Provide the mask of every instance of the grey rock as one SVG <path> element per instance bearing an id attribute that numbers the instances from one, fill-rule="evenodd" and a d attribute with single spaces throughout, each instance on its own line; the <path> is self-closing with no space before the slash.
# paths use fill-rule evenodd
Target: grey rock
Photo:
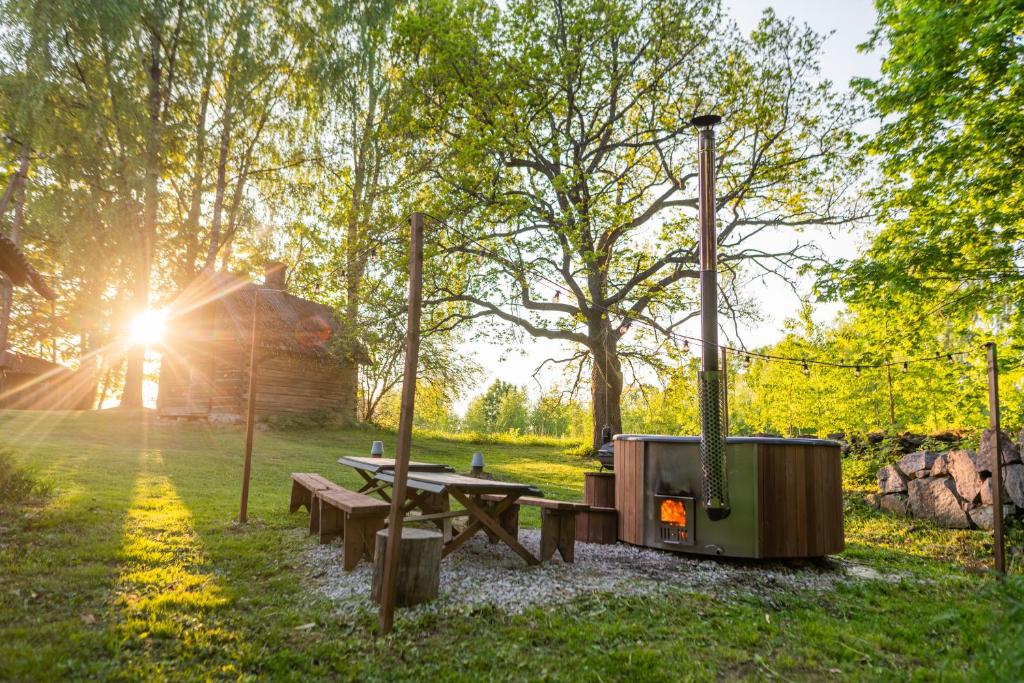
<path id="1" fill-rule="evenodd" d="M 928 478 L 926 479 L 912 480 L 909 484 L 909 505 L 914 517 L 930 519 L 947 528 L 970 528 L 970 520 L 961 507 L 961 501 L 950 478 Z"/>
<path id="2" fill-rule="evenodd" d="M 870 507 L 874 509 L 878 509 L 879 505 L 880 495 L 873 493 L 868 493 L 864 498 L 864 502 Z"/>
<path id="3" fill-rule="evenodd" d="M 948 470 L 954 481 L 956 490 L 962 499 L 970 503 L 974 503 L 979 499 L 982 482 L 981 476 L 976 469 L 973 453 L 963 450 L 954 450 L 948 452 Z"/>
<path id="4" fill-rule="evenodd" d="M 935 477 L 948 475 L 948 457 L 947 453 L 942 453 L 935 459 L 929 476 Z"/>
<path id="5" fill-rule="evenodd" d="M 984 505 L 971 510 L 969 516 L 972 523 L 979 529 L 990 530 L 994 528 L 993 505 Z M 1008 515 L 1012 514 L 1013 507 L 1009 505 L 1003 505 L 1004 515 L 1004 521 Z"/>
<path id="6" fill-rule="evenodd" d="M 886 465 L 877 472 L 877 479 L 880 492 L 884 494 L 899 493 L 903 493 L 907 491 L 907 481 L 903 474 L 899 471 L 895 465 Z"/>
<path id="7" fill-rule="evenodd" d="M 1008 464 L 1021 462 L 1021 457 L 1019 448 L 1005 431 L 1000 431 L 999 437 L 1002 460 L 1003 464 Z M 990 471 L 993 460 L 992 453 L 992 429 L 985 429 L 980 439 L 978 455 L 978 465 L 984 467 L 986 471 Z"/>
<path id="8" fill-rule="evenodd" d="M 930 476 L 930 470 L 925 469 L 923 470 L 918 470 L 913 474 L 913 478 L 922 479 Z"/>
<path id="9" fill-rule="evenodd" d="M 940 453 L 929 451 L 917 451 L 906 455 L 896 464 L 899 470 L 909 477 L 916 476 L 919 471 L 928 474 Z"/>
<path id="10" fill-rule="evenodd" d="M 896 514 L 904 516 L 909 515 L 909 500 L 906 494 L 899 493 L 883 495 L 879 499 L 879 505 L 880 509 Z"/>
<path id="11" fill-rule="evenodd" d="M 993 505 L 993 479 L 990 477 L 983 481 L 980 493 L 980 501 L 981 505 Z"/>
<path id="12" fill-rule="evenodd" d="M 1009 498 L 1017 507 L 1024 508 L 1024 464 L 1018 463 L 1003 466 L 1003 480 L 1004 488 Z"/>

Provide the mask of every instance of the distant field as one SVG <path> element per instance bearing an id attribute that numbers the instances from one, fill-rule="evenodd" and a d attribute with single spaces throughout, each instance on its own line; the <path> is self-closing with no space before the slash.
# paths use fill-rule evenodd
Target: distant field
<path id="1" fill-rule="evenodd" d="M 1019 680 L 1024 678 L 1024 579 L 1018 574 L 1000 584 L 983 571 L 990 558 L 991 537 L 981 532 L 947 531 L 870 511 L 852 494 L 847 502 L 847 560 L 880 572 L 903 572 L 904 580 L 855 582 L 824 593 L 781 591 L 769 597 L 734 589 L 727 598 L 673 590 L 658 598 L 585 598 L 555 609 L 538 609 L 512 617 L 490 609 L 471 614 L 439 614 L 404 623 L 397 637 L 375 638 L 372 619 L 339 613 L 315 591 L 300 558 L 313 541 L 301 533 L 305 514 L 287 515 L 290 471 L 318 471 L 350 486 L 360 481 L 334 461 L 343 454 L 366 454 L 372 439 L 383 439 L 390 454 L 395 437 L 368 429 L 259 432 L 256 436 L 249 528 L 240 531 L 231 524 L 238 511 L 243 436 L 239 428 L 162 423 L 144 414 L 0 412 L 0 444 L 54 485 L 54 495 L 43 504 L 14 507 L 0 501 L 0 680 L 123 679 L 203 679 L 506 680 L 701 680 L 710 678 Z M 552 445 L 473 444 L 433 437 L 416 440 L 412 457 L 468 469 L 472 451 L 481 450 L 495 476 L 534 483 L 551 496 L 581 499 L 582 473 L 595 465 Z M 536 511 L 527 511 L 522 524 L 536 526 Z"/>

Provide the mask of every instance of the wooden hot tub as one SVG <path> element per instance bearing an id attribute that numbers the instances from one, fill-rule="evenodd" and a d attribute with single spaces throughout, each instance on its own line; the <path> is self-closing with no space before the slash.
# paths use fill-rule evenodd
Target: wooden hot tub
<path id="1" fill-rule="evenodd" d="M 615 505 L 618 512 L 618 539 L 632 544 L 688 553 L 748 558 L 783 558 L 816 557 L 842 552 L 844 544 L 840 449 L 836 441 L 753 437 L 730 437 L 726 439 L 726 470 L 731 510 L 728 517 L 713 522 L 701 507 L 700 438 L 647 435 L 617 435 L 614 440 Z"/>

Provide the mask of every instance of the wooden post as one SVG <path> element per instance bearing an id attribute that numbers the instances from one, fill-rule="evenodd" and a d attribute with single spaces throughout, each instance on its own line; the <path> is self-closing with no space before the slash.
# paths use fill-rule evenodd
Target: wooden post
<path id="1" fill-rule="evenodd" d="M 259 337 L 259 306 L 260 290 L 258 286 L 254 288 L 253 319 L 251 337 L 251 349 L 250 358 L 245 451 L 239 520 L 239 524 L 245 524 L 247 520 L 247 514 L 250 478 L 254 428 L 257 384 L 257 368 Z"/>
<path id="2" fill-rule="evenodd" d="M 410 218 L 409 287 L 406 350 L 395 459 L 391 506 L 380 594 L 379 626 L 382 636 L 392 631 L 396 594 L 396 588 L 402 532 L 403 510 L 407 495 L 407 479 L 419 354 L 423 264 L 423 229 L 424 215 L 415 211 Z"/>
<path id="3" fill-rule="evenodd" d="M 992 341 L 986 344 L 987 349 L 990 426 L 992 442 L 992 494 L 994 541 L 994 560 L 996 572 L 1001 576 L 1005 576 L 1005 562 L 1003 528 L 1003 490 L 1002 461 L 1000 443 L 1000 414 L 998 384 L 998 372 L 996 346 Z"/>

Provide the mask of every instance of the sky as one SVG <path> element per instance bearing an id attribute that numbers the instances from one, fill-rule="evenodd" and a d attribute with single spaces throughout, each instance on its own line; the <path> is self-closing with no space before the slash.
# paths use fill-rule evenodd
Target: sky
<path id="1" fill-rule="evenodd" d="M 826 37 L 821 56 L 822 76 L 832 81 L 839 88 L 846 89 L 852 77 L 878 77 L 881 57 L 877 54 L 858 52 L 857 46 L 866 40 L 875 20 L 874 5 L 868 0 L 777 0 L 770 2 L 759 0 L 726 0 L 726 4 L 741 30 L 748 32 L 755 27 L 765 9 L 771 7 L 779 17 L 793 17 Z M 462 413 L 472 397 L 496 379 L 527 387 L 532 396 L 562 381 L 560 371 L 547 369 L 534 380 L 535 369 L 546 359 L 566 357 L 568 348 L 557 342 L 526 337 L 518 349 L 509 350 L 507 344 L 488 344 L 486 329 L 481 325 L 462 346 L 462 351 L 475 359 L 485 371 L 477 392 L 468 393 L 455 407 Z M 741 338 L 748 348 L 772 343 L 782 338 L 784 321 L 797 313 L 801 299 L 785 283 L 776 280 L 757 285 L 760 289 L 747 292 L 758 299 L 764 320 L 753 326 L 741 328 Z M 824 234 L 816 241 L 830 258 L 849 258 L 856 254 L 863 240 L 863 235 L 849 234 L 830 236 Z M 839 312 L 839 306 L 831 305 L 816 305 L 814 316 L 820 323 L 830 320 Z M 682 333 L 696 335 L 699 329 L 695 322 Z M 809 291 L 810 281 L 804 281 L 798 286 L 804 295 Z"/>

